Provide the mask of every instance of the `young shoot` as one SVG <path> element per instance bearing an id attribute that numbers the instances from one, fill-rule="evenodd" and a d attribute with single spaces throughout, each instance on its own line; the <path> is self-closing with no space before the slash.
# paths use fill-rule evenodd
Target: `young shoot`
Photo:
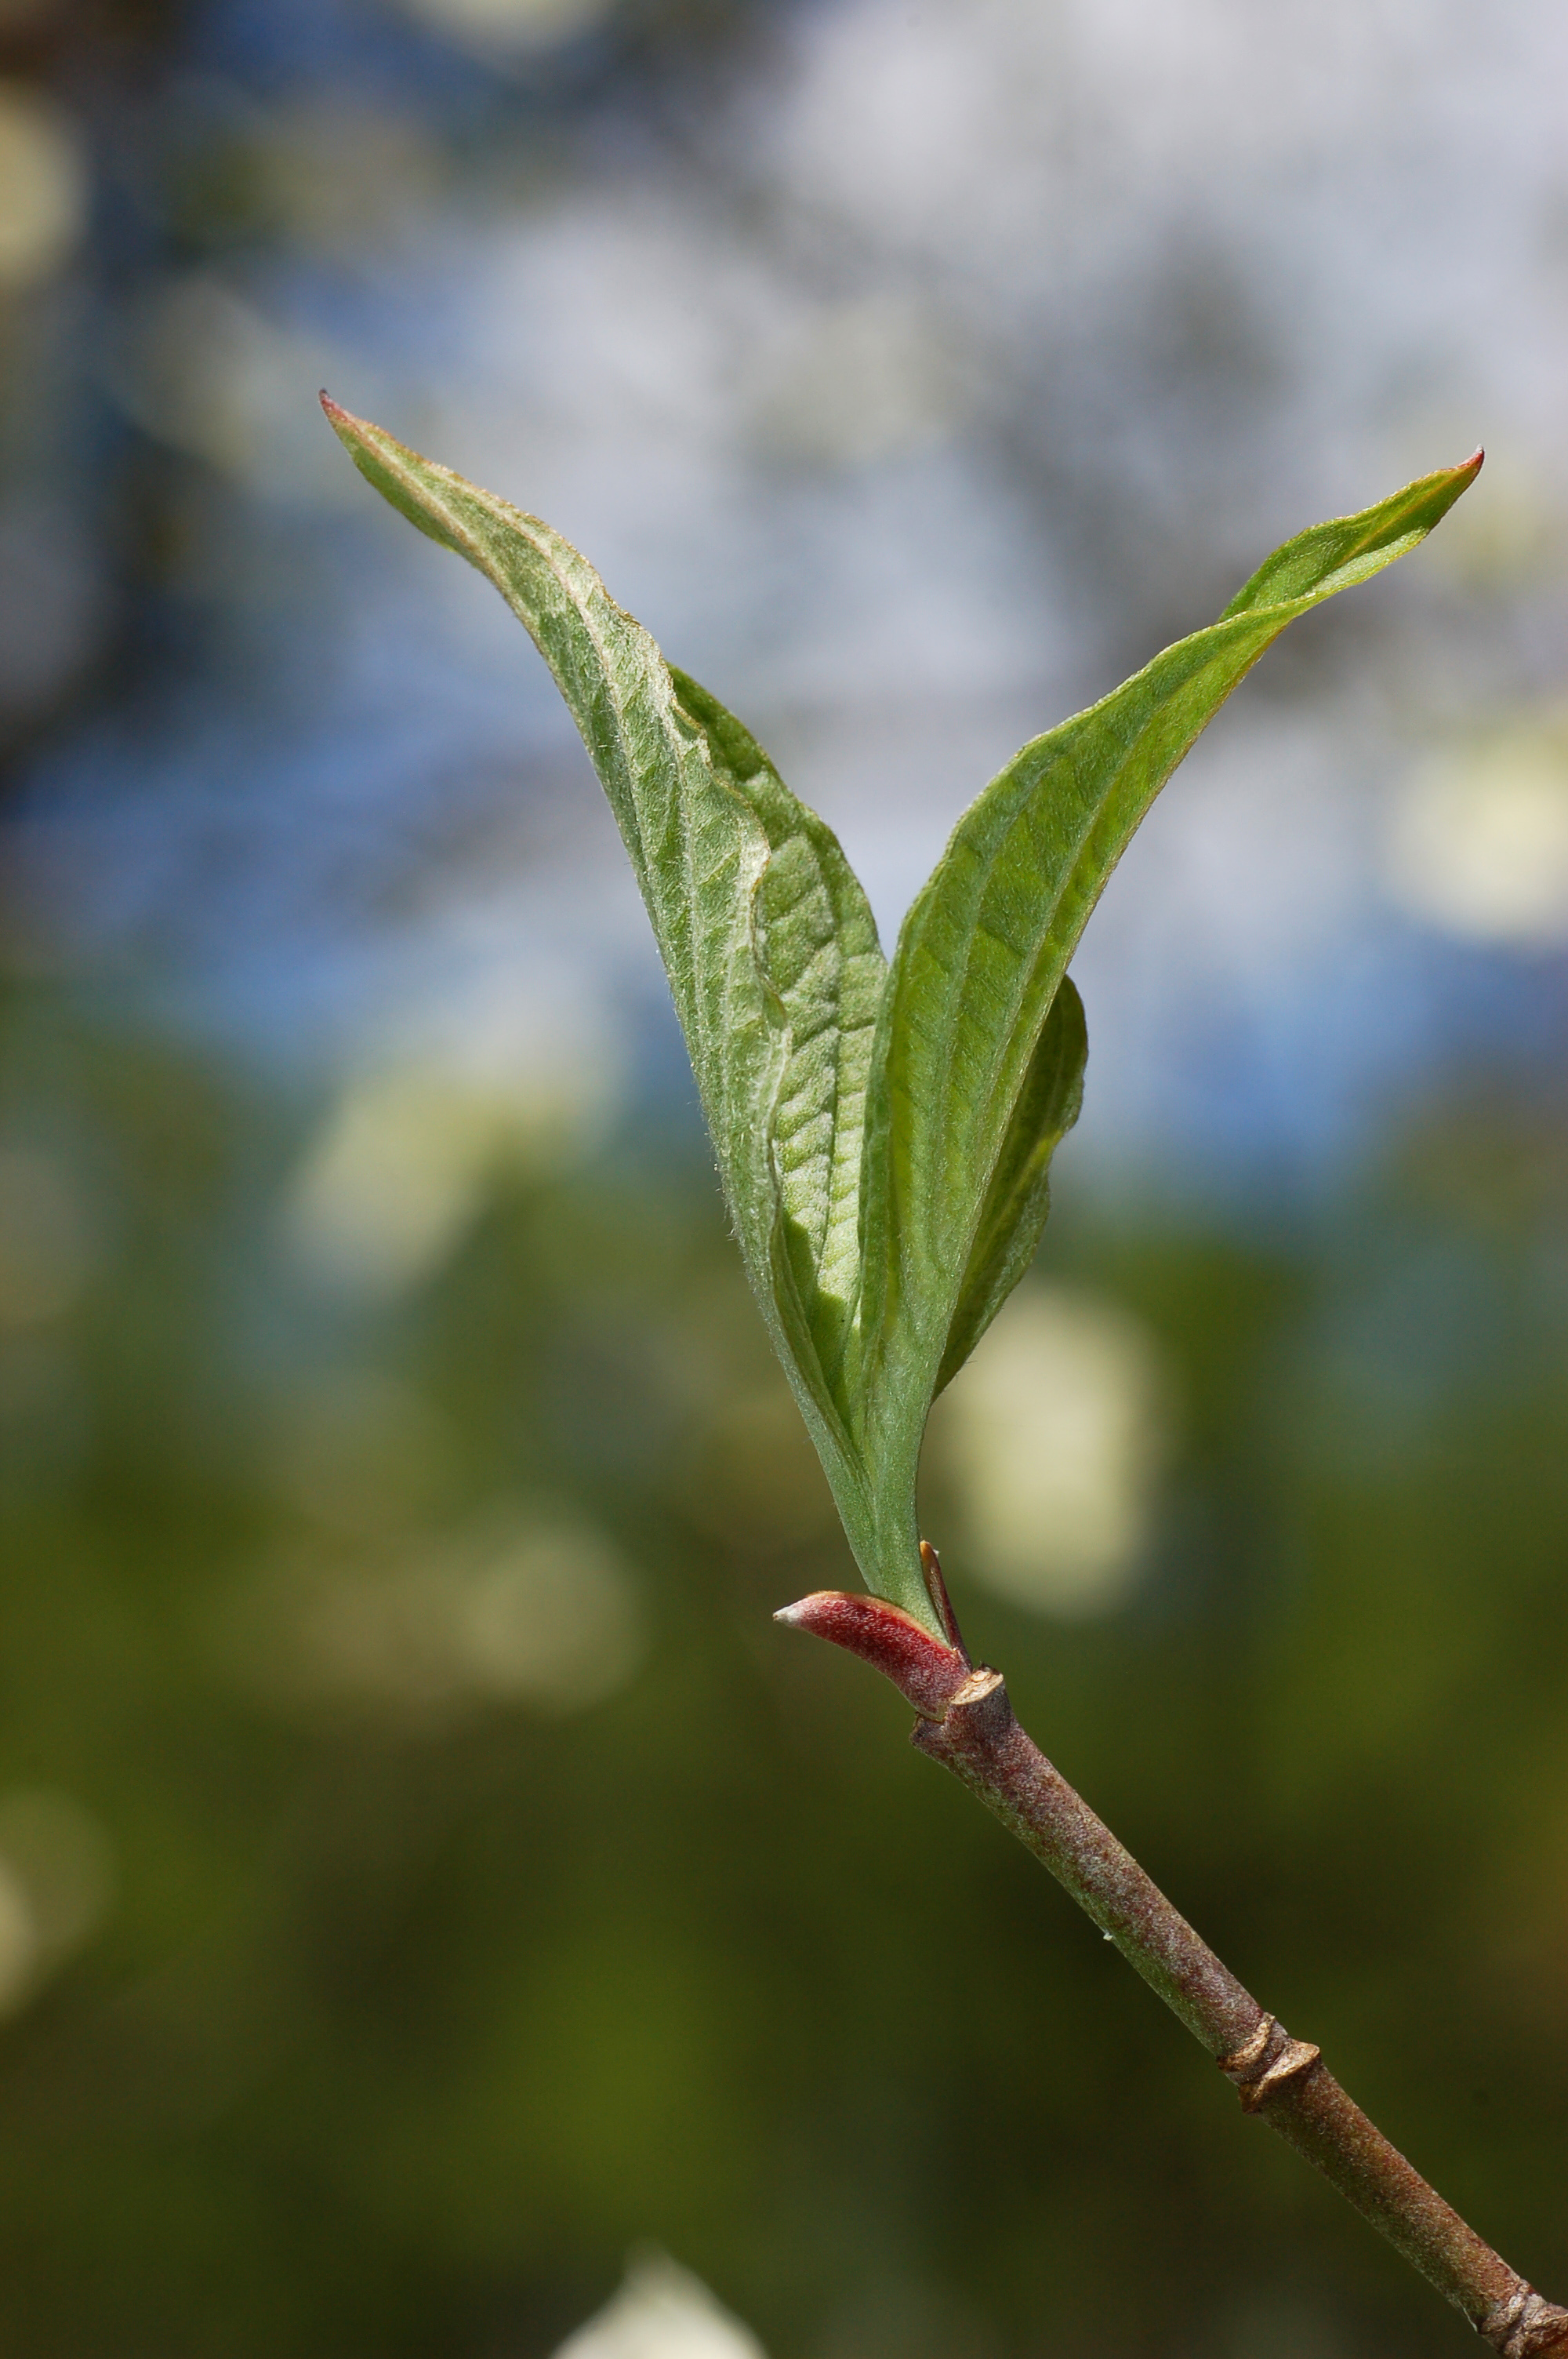
<path id="1" fill-rule="evenodd" d="M 849 1647 L 892 1679 L 917 1711 L 914 1742 L 960 1777 L 1022 1837 L 1207 2049 L 1242 2099 L 1318 2167 L 1509 2359 L 1568 2350 L 1568 2311 L 1546 2302 L 1468 2228 L 1352 2104 L 1310 2043 L 1292 2038 L 1233 1977 L 1017 1724 L 1000 1674 L 969 1662 L 936 1561 L 916 1524 L 916 1473 L 928 1412 L 1031 1264 L 1048 1212 L 1050 1158 L 1079 1112 L 1087 1047 L 1084 1010 L 1066 970 L 1105 882 L 1153 800 L 1219 706 L 1290 623 L 1413 550 L 1476 479 L 1483 455 L 1421 478 L 1359 514 L 1309 527 L 1269 556 L 1214 623 L 1167 647 L 1108 697 L 1024 745 L 968 808 L 885 958 L 866 897 L 832 832 L 792 794 L 756 740 L 708 691 L 670 664 L 581 556 L 549 527 L 322 398 L 329 419 L 362 473 L 410 522 L 487 575 L 535 639 L 582 734 L 633 864 L 688 1047 L 730 1213 L 753 1292 L 823 1464 L 868 1594 L 817 1594 L 778 1617 Z"/>

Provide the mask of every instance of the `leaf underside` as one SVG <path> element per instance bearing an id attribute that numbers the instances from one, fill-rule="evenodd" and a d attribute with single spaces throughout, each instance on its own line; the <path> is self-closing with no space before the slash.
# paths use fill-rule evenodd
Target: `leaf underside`
<path id="1" fill-rule="evenodd" d="M 1087 1047 L 1082 1006 L 1065 971 L 1098 893 L 1154 797 L 1220 703 L 1291 620 L 1414 548 L 1474 478 L 1481 459 L 1425 477 L 1362 514 L 1312 528 L 1274 552 L 1211 627 L 1175 644 L 1100 703 L 1022 748 L 967 810 L 885 962 L 866 897 L 831 831 L 791 793 L 757 742 L 707 690 L 666 664 L 646 631 L 614 603 L 590 565 L 550 527 L 327 402 L 328 416 L 362 473 L 411 522 L 487 574 L 533 636 L 579 725 L 631 854 L 687 1042 L 730 1211 L 751 1282 L 819 1451 L 867 1584 L 939 1635 L 920 1566 L 914 1495 L 920 1443 L 931 1401 L 963 1364 L 1033 1257 L 1047 1213 L 1050 1156 L 1078 1114 Z"/>

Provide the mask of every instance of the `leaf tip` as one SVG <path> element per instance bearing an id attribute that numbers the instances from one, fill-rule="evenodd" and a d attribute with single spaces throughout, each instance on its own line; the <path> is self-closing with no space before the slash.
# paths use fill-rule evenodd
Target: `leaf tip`
<path id="1" fill-rule="evenodd" d="M 324 386 L 319 393 L 319 404 L 328 421 L 341 439 L 351 448 L 355 440 L 363 439 L 370 430 L 367 421 L 355 416 L 331 397 Z"/>
<path id="2" fill-rule="evenodd" d="M 347 410 L 322 388 L 319 397 L 326 418 L 358 469 L 373 488 L 426 536 L 486 571 L 470 544 L 455 530 L 449 508 L 451 491 L 472 493 L 474 487 L 425 460 L 382 428 Z"/>
<path id="3" fill-rule="evenodd" d="M 1479 473 L 1485 460 L 1485 446 L 1477 445 L 1476 449 L 1466 461 L 1463 462 L 1455 472 L 1466 474 L 1473 478 Z"/>

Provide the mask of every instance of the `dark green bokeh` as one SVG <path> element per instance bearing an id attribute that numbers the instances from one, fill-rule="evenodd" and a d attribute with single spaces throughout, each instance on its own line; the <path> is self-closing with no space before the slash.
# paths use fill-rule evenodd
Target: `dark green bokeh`
<path id="1" fill-rule="evenodd" d="M 1235 2104 L 1193 2045 L 1018 1848 L 903 1743 L 904 1708 L 859 1667 L 772 1627 L 770 1607 L 849 1574 L 696 1148 L 620 1138 L 592 1164 L 534 1181 L 503 1176 L 446 1267 L 378 1312 L 324 1300 L 284 1250 L 281 1210 L 312 1117 L 234 1071 L 86 1019 L 49 984 L 14 995 L 6 1054 L 12 1141 L 55 1186 L 56 1295 L 21 1285 L 8 1353 L 0 1789 L 58 1788 L 93 1815 L 114 1848 L 116 1897 L 101 1929 L 0 2031 L 0 2341 L 15 2355 L 544 2354 L 607 2293 L 637 2239 L 663 2243 L 786 2354 L 1369 2354 L 1460 2348 L 1464 2328 Z M 1551 2288 L 1568 2279 L 1558 2177 L 1567 2100 L 1562 1573 L 1567 1510 L 1562 1130 L 1505 1098 L 1435 1103 L 1321 1234 L 1258 1243 L 1133 1217 L 1098 1226 L 1067 1187 L 1046 1261 L 1152 1323 L 1184 1404 L 1152 1571 L 1135 1603 L 1097 1624 L 1054 1626 L 986 1601 L 949 1561 L 976 1649 L 1005 1664 L 1024 1719 L 1226 1955 L 1520 2267 Z M 551 1711 L 402 1675 L 309 1685 L 290 1564 L 390 1597 L 408 1563 L 505 1503 L 590 1518 L 633 1567 L 652 1634 L 639 1671 L 600 1703 Z M 442 1438 L 427 1459 L 373 1419 L 337 1465 L 349 1510 L 302 1489 L 297 1438 L 355 1382 Z"/>

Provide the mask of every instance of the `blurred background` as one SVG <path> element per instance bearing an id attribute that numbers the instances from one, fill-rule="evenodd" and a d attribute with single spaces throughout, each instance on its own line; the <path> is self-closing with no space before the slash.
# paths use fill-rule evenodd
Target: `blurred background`
<path id="1" fill-rule="evenodd" d="M 581 2359 L 1356 2359 L 1470 2348 L 1465 2327 L 1263 2131 L 1043 1874 L 904 1742 L 905 1710 L 859 1667 L 772 1627 L 773 1607 L 853 1575 L 726 1234 L 682 1050 L 614 830 L 541 665 L 490 590 L 378 506 L 319 418 L 317 386 L 557 524 L 840 829 L 889 936 L 960 808 L 1012 748 L 1206 620 L 1279 538 L 1487 443 L 1480 483 L 1419 556 L 1295 628 L 1212 729 L 1116 876 L 1078 960 L 1092 1059 L 1040 1265 L 937 1419 L 925 1511 L 977 1651 L 1006 1667 L 1024 1720 L 1214 1942 L 1518 2267 L 1568 2299 L 1568 17 L 1529 1 L 1375 0 L 0 0 L 0 719 L 5 736 L 0 1413 L 0 2343 L 16 2359 L 543 2359 L 609 2301 Z"/>

